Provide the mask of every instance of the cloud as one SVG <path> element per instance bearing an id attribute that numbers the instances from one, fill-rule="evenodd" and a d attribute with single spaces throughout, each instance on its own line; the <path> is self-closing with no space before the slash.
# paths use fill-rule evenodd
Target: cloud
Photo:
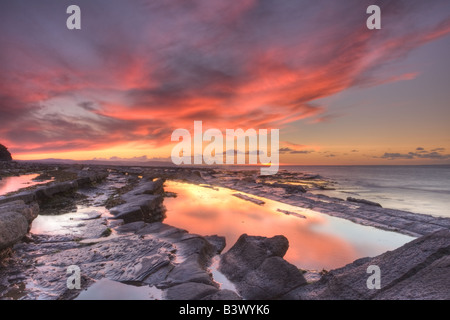
<path id="1" fill-rule="evenodd" d="M 315 151 L 313 150 L 295 150 L 291 148 L 287 147 L 282 147 L 284 148 L 280 148 L 279 151 L 280 154 L 287 154 L 285 153 L 294 154 L 307 154 L 312 153 Z"/>
<path id="2" fill-rule="evenodd" d="M 150 158 L 145 155 L 141 156 L 139 156 L 126 158 L 117 156 L 114 156 L 107 158 L 96 157 L 91 160 L 104 161 L 116 161 L 139 162 L 158 161 L 169 161 L 172 159 L 169 157 L 152 157 Z"/>
<path id="3" fill-rule="evenodd" d="M 29 2 L 26 6 L 20 1 L 9 1 L 1 4 L 0 39 L 7 44 L 0 52 L 0 135 L 14 153 L 31 153 L 82 150 L 100 150 L 127 142 L 157 146 L 169 145 L 171 132 L 177 128 L 191 128 L 194 120 L 203 120 L 205 126 L 220 128 L 281 128 L 300 119 L 317 123 L 331 120 L 338 116 L 315 104 L 315 100 L 333 95 L 351 88 L 415 78 L 415 74 L 385 74 L 378 71 L 423 44 L 450 33 L 450 23 L 445 13 L 447 1 L 433 1 L 432 5 L 417 1 L 378 1 L 383 13 L 383 24 L 390 27 L 376 32 L 369 31 L 365 26 L 365 10 L 370 3 L 366 1 L 351 0 L 344 3 L 332 1 L 288 1 L 170 0 L 162 2 L 142 0 L 134 2 L 102 0 L 94 1 L 78 0 L 83 13 L 82 30 L 75 32 L 65 29 L 65 3 L 56 1 Z M 303 149 L 284 144 L 297 153 L 308 153 Z M 422 18 L 417 22 L 418 12 Z"/>
<path id="4" fill-rule="evenodd" d="M 446 160 L 450 159 L 450 154 L 443 154 L 444 148 L 437 148 L 430 151 L 426 151 L 423 147 L 418 147 L 415 152 L 409 152 L 405 154 L 403 153 L 385 153 L 380 157 L 373 157 L 378 158 L 390 160 L 407 159 L 407 160 L 416 159 L 421 159 L 442 160 Z"/>

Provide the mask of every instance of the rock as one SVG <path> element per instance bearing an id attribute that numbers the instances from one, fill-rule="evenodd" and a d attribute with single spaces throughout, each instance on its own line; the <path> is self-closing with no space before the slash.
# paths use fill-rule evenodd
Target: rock
<path id="1" fill-rule="evenodd" d="M 202 300 L 242 300 L 242 298 L 236 293 L 230 290 L 225 289 L 216 292 L 201 299 Z"/>
<path id="2" fill-rule="evenodd" d="M 138 184 L 138 186 L 132 190 L 122 195 L 122 197 L 121 197 L 124 201 L 129 202 L 128 198 L 129 199 L 131 199 L 137 195 L 149 194 L 147 195 L 161 194 L 164 192 L 163 187 L 164 181 L 166 180 L 158 178 L 160 179 L 156 179 L 153 181 L 144 181 Z"/>
<path id="3" fill-rule="evenodd" d="M 27 220 L 23 214 L 16 212 L 0 212 L 0 250 L 6 249 L 10 247 L 19 241 L 27 234 L 28 230 L 28 224 Z"/>
<path id="4" fill-rule="evenodd" d="M 7 196 L 0 196 L 0 204 L 18 200 L 22 200 L 26 203 L 28 203 L 36 201 L 35 191 L 33 190 L 28 190 L 13 195 Z"/>
<path id="5" fill-rule="evenodd" d="M 30 228 L 31 224 L 34 219 L 38 216 L 39 212 L 39 207 L 36 203 L 32 203 L 28 205 L 23 202 L 25 201 L 19 200 L 15 200 L 17 201 L 13 201 L 2 204 L 0 204 L 0 215 L 5 212 L 17 212 L 23 215 L 27 221 L 27 222 Z"/>
<path id="6" fill-rule="evenodd" d="M 253 236 L 249 236 L 246 234 L 242 234 L 232 248 L 221 257 L 220 270 L 223 273 L 232 281 L 241 281 L 249 271 L 254 270 L 263 263 L 264 260 L 269 257 L 276 256 L 283 257 L 289 247 L 288 240 L 283 236 L 277 236 L 270 238 Z"/>
<path id="7" fill-rule="evenodd" d="M 307 217 L 298 213 L 286 210 L 278 209 L 277 208 L 277 212 L 283 213 L 287 215 L 293 215 L 303 219 L 307 219 Z"/>
<path id="8" fill-rule="evenodd" d="M 258 205 L 263 205 L 266 203 L 262 200 L 258 199 L 239 193 L 235 193 L 237 194 L 231 194 L 234 196 L 241 199 L 252 202 Z"/>
<path id="9" fill-rule="evenodd" d="M 214 284 L 210 275 L 206 273 L 204 268 L 202 268 L 201 263 L 201 258 L 199 254 L 193 254 L 184 261 L 175 267 L 170 273 L 164 283 L 165 286 L 172 286 L 177 285 L 181 283 L 190 282 L 201 283 L 214 286 Z"/>
<path id="10" fill-rule="evenodd" d="M 360 259 L 342 268 L 330 271 L 317 282 L 313 284 L 295 289 L 282 298 L 289 299 L 421 299 L 439 299 L 450 300 L 450 247 L 450 230 L 446 229 L 416 239 L 395 250 L 384 253 L 376 257 Z M 368 289 L 366 282 L 369 276 L 366 269 L 371 265 L 379 266 L 381 273 L 381 289 Z"/>
<path id="11" fill-rule="evenodd" d="M 204 238 L 213 246 L 214 250 L 214 255 L 219 254 L 222 252 L 226 245 L 226 241 L 225 237 L 220 236 L 216 235 L 212 235 L 210 236 L 205 236 Z"/>
<path id="12" fill-rule="evenodd" d="M 358 199 L 350 197 L 347 197 L 346 201 L 352 202 L 364 204 L 373 206 L 382 207 L 379 203 L 378 203 L 363 199 Z"/>
<path id="13" fill-rule="evenodd" d="M 243 297 L 250 300 L 259 300 L 276 299 L 293 289 L 306 284 L 306 281 L 297 267 L 289 263 L 282 258 L 274 256 L 266 259 L 263 262 L 257 269 L 250 271 L 238 286 L 239 290 Z"/>
<path id="14" fill-rule="evenodd" d="M 110 209 L 110 213 L 114 215 L 114 219 L 123 219 L 125 223 L 128 223 L 137 221 L 154 222 L 161 221 L 165 218 L 164 213 L 165 211 L 162 205 L 163 201 L 163 197 L 160 195 L 153 195 L 143 194 L 141 195 L 136 195 L 127 198 L 128 202 L 114 207 Z"/>
<path id="15" fill-rule="evenodd" d="M 0 161 L 12 161 L 12 157 L 10 152 L 8 150 L 4 145 L 0 144 Z"/>
<path id="16" fill-rule="evenodd" d="M 199 300 L 205 297 L 215 293 L 219 291 L 218 289 L 213 286 L 201 283 L 188 282 L 172 287 L 167 290 L 165 294 L 165 298 L 169 300 Z"/>
<path id="17" fill-rule="evenodd" d="M 138 221 L 153 222 L 162 221 L 165 217 L 165 209 L 163 205 L 163 194 L 164 192 L 163 187 L 164 179 L 157 179 L 153 181 L 141 181 L 136 188 L 122 195 L 121 198 L 125 203 L 114 207 L 110 209 L 111 214 L 113 214 L 115 219 L 123 219 L 125 223 L 128 223 Z"/>
<path id="18" fill-rule="evenodd" d="M 56 195 L 61 194 L 65 194 L 72 193 L 77 190 L 78 186 L 78 183 L 74 181 L 65 181 L 67 182 L 53 183 L 36 189 L 35 193 L 37 200 L 43 202 L 47 201 Z"/>
<path id="19" fill-rule="evenodd" d="M 222 256 L 220 263 L 219 270 L 231 281 L 235 284 L 238 291 L 244 299 L 275 299 L 281 296 L 299 286 L 306 284 L 306 281 L 300 271 L 293 265 L 282 259 L 288 248 L 288 240 L 283 236 L 277 236 L 270 238 L 251 236 L 243 234 L 232 248 Z"/>
<path id="20" fill-rule="evenodd" d="M 286 190 L 286 192 L 291 193 L 295 193 L 299 192 L 301 193 L 305 193 L 308 191 L 301 185 L 296 185 L 279 183 L 275 183 L 267 184 L 266 182 L 265 186 L 266 185 L 277 188 L 282 188 Z"/>

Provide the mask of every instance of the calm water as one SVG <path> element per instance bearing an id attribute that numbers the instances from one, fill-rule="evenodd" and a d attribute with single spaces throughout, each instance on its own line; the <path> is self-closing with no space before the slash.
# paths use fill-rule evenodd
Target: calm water
<path id="1" fill-rule="evenodd" d="M 322 214 L 309 210 L 266 199 L 263 206 L 233 196 L 234 191 L 224 188 L 211 189 L 191 184 L 167 181 L 165 190 L 177 193 L 177 198 L 167 198 L 163 201 L 167 209 L 167 217 L 163 222 L 201 235 L 218 235 L 225 236 L 227 245 L 225 251 L 231 247 L 243 233 L 254 235 L 271 237 L 282 234 L 288 238 L 290 246 L 285 258 L 300 268 L 321 270 L 323 267 L 327 270 L 343 266 L 361 257 L 374 256 L 396 248 L 412 240 L 412 237 L 356 224 L 350 221 Z M 305 219 L 279 212 L 276 209 L 286 210 L 303 215 Z"/>
<path id="2" fill-rule="evenodd" d="M 349 196 L 362 198 L 380 203 L 384 207 L 404 210 L 412 212 L 432 215 L 450 217 L 450 166 L 287 166 L 282 168 L 291 171 L 318 174 L 335 182 L 336 191 L 320 191 L 320 193 L 345 199 Z"/>
<path id="3" fill-rule="evenodd" d="M 20 189 L 32 186 L 49 182 L 50 180 L 36 182 L 38 181 L 33 181 L 33 179 L 40 175 L 38 174 L 29 174 L 27 175 L 5 177 L 0 180 L 0 196 L 12 192 L 16 191 Z"/>

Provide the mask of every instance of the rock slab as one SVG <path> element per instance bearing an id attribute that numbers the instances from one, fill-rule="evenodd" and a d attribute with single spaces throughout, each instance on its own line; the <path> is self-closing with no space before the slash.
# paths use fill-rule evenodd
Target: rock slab
<path id="1" fill-rule="evenodd" d="M 241 296 L 245 299 L 276 299 L 297 287 L 307 283 L 299 269 L 282 258 L 284 256 L 289 246 L 288 240 L 283 236 L 279 235 L 271 238 L 252 236 L 243 234 L 229 251 L 222 256 L 220 263 L 219 269 L 228 279 L 234 283 Z"/>

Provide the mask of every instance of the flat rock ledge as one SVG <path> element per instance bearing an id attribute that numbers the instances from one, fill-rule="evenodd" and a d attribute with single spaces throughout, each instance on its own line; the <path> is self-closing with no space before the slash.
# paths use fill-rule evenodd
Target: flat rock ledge
<path id="1" fill-rule="evenodd" d="M 280 298 L 285 299 L 318 300 L 328 299 L 339 300 L 347 299 L 356 300 L 450 300 L 450 230 L 444 229 L 414 240 L 395 250 L 384 253 L 376 257 L 360 259 L 342 268 L 330 271 L 317 282 L 306 286 L 296 288 Z M 367 272 L 369 266 L 374 265 L 380 267 L 380 289 L 368 289 L 367 281 L 371 274 Z"/>
<path id="2" fill-rule="evenodd" d="M 163 195 L 164 191 L 163 189 L 164 179 L 159 178 L 154 180 L 144 180 L 140 181 L 137 187 L 121 196 L 121 199 L 124 203 L 110 209 L 110 213 L 114 216 L 112 219 L 120 219 L 127 223 L 139 221 L 152 222 L 161 222 L 165 217 L 165 209 L 163 205 Z"/>

